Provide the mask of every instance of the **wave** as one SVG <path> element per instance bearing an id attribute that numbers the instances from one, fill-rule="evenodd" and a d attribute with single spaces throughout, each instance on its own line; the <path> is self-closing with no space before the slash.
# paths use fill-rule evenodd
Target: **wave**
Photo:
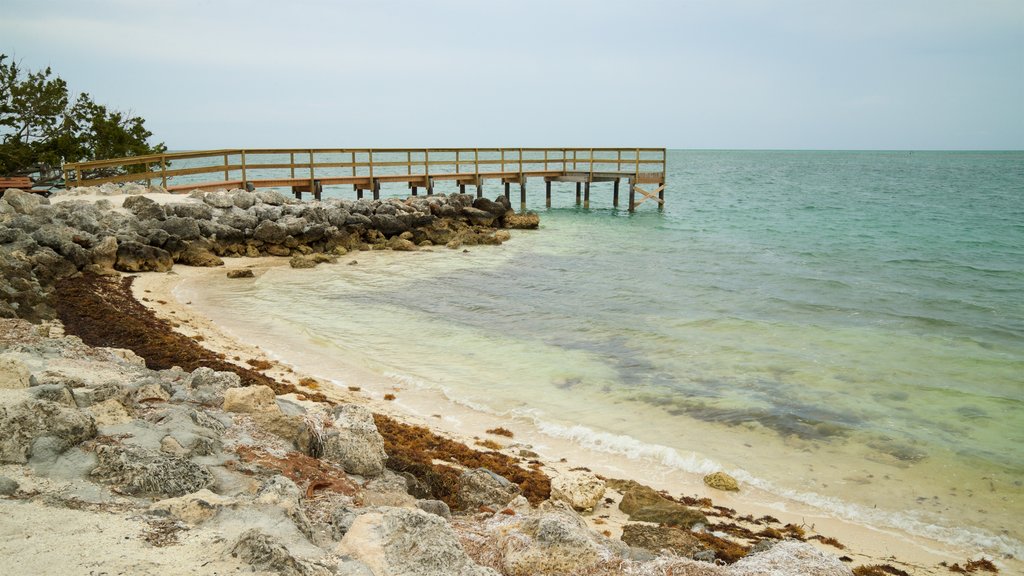
<path id="1" fill-rule="evenodd" d="M 757 477 L 742 469 L 733 469 L 726 471 L 742 482 L 769 493 L 825 511 L 839 518 L 876 528 L 883 527 L 899 530 L 945 543 L 966 548 L 980 547 L 992 552 L 1019 558 L 1024 554 L 1024 542 L 1002 535 L 994 534 L 981 529 L 958 526 L 940 526 L 929 520 L 917 517 L 912 513 L 891 512 L 852 503 L 813 492 L 804 492 L 780 487 L 769 481 Z M 534 425 L 545 435 L 570 441 L 582 447 L 593 451 L 624 456 L 632 460 L 648 460 L 689 473 L 703 475 L 722 470 L 722 466 L 713 460 L 694 453 L 683 455 L 671 447 L 643 442 L 629 436 L 598 431 L 582 425 L 561 425 L 534 418 Z"/>

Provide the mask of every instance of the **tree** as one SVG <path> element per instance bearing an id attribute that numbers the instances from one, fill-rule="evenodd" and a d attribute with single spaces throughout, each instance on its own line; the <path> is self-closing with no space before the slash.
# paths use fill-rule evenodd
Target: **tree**
<path id="1" fill-rule="evenodd" d="M 81 93 L 72 101 L 65 81 L 52 73 L 49 67 L 41 71 L 25 72 L 5 55 L 0 53 L 0 175 L 41 173 L 45 177 L 64 162 L 76 162 L 104 158 L 162 153 L 167 147 L 162 143 L 151 146 L 148 142 L 152 134 L 145 126 L 144 119 L 97 104 L 88 93 Z"/>

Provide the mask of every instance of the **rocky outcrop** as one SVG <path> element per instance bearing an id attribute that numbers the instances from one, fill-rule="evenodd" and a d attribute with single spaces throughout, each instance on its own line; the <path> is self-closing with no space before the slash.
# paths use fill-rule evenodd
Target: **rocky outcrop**
<path id="1" fill-rule="evenodd" d="M 307 268 L 330 261 L 350 250 L 386 249 L 411 252 L 430 245 L 458 245 L 499 244 L 510 239 L 505 227 L 524 227 L 502 195 L 493 201 L 460 194 L 380 200 L 335 200 L 301 202 L 271 190 L 194 193 L 180 202 L 162 205 L 141 194 L 148 189 L 132 184 L 120 187 L 112 185 L 64 191 L 52 205 L 47 198 L 11 189 L 0 200 L 0 317 L 18 317 L 36 321 L 55 317 L 50 301 L 54 283 L 82 271 L 98 274 L 121 272 L 167 272 L 176 264 L 210 267 L 223 265 L 225 257 L 266 255 L 290 257 L 293 268 Z M 116 208 L 107 199 L 94 203 L 74 199 L 77 194 L 109 195 L 122 192 L 130 195 Z"/>
<path id="2" fill-rule="evenodd" d="M 378 431 L 371 412 L 364 407 L 352 404 L 339 406 L 335 409 L 333 425 L 321 435 L 322 459 L 339 464 L 348 473 L 371 477 L 378 476 L 383 472 L 387 456 L 384 449 L 384 441 Z"/>
<path id="3" fill-rule="evenodd" d="M 276 412 L 280 410 L 276 403 L 276 396 L 271 388 L 267 386 L 262 385 L 258 386 L 230 388 L 223 391 L 223 410 L 228 412 L 247 413 Z"/>
<path id="4" fill-rule="evenodd" d="M 732 476 L 720 471 L 704 476 L 703 481 L 706 485 L 717 490 L 728 491 L 738 491 L 739 487 L 738 483 Z"/>
<path id="5" fill-rule="evenodd" d="M 500 576 L 493 570 L 478 566 L 467 556 L 454 532 L 445 520 L 436 515 L 419 510 L 400 508 L 387 508 L 382 511 L 364 514 L 355 519 L 338 546 L 337 552 L 352 556 L 370 568 L 375 576 L 447 576 L 455 574 L 466 576 Z"/>
<path id="6" fill-rule="evenodd" d="M 619 505 L 620 510 L 629 515 L 630 520 L 650 522 L 672 526 L 680 526 L 688 528 L 696 524 L 707 524 L 707 517 L 699 511 L 664 497 L 652 489 L 634 482 L 626 490 Z"/>
<path id="7" fill-rule="evenodd" d="M 504 508 L 521 493 L 520 487 L 501 476 L 484 468 L 478 468 L 474 470 L 468 470 L 461 475 L 458 496 L 459 506 L 465 510 L 474 511 L 482 508 L 489 508 L 493 510 L 499 510 Z"/>
<path id="8" fill-rule="evenodd" d="M 97 430 L 94 419 L 86 413 L 50 401 L 33 399 L 9 406 L 0 406 L 0 463 L 27 463 L 33 454 L 33 447 L 36 442 L 48 438 L 50 445 L 60 452 L 96 436 Z"/>
<path id="9" fill-rule="evenodd" d="M 604 497 L 606 487 L 605 482 L 589 471 L 571 471 L 551 478 L 551 497 L 567 503 L 578 511 L 592 511 Z"/>
<path id="10" fill-rule="evenodd" d="M 132 445 L 100 445 L 95 449 L 99 464 L 92 472 L 93 477 L 116 485 L 120 491 L 127 494 L 172 497 L 188 494 L 210 486 L 215 480 L 208 469 L 184 457 L 170 455 Z"/>

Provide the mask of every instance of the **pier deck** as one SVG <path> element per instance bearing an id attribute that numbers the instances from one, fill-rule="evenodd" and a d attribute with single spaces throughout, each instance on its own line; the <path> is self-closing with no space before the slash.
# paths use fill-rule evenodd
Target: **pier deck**
<path id="1" fill-rule="evenodd" d="M 155 182 L 172 192 L 237 188 L 290 188 L 298 199 L 307 192 L 319 200 L 326 186 L 350 186 L 360 199 L 366 191 L 379 198 L 382 184 L 405 184 L 415 196 L 422 188 L 427 195 L 435 193 L 435 186 L 453 185 L 465 193 L 467 186 L 475 187 L 477 196 L 482 196 L 485 181 L 503 182 L 505 197 L 510 197 L 513 183 L 519 187 L 521 204 L 526 205 L 528 180 L 544 180 L 546 205 L 551 206 L 552 184 L 562 182 L 575 183 L 576 205 L 589 206 L 592 183 L 612 183 L 612 205 L 619 206 L 620 181 L 627 180 L 630 212 L 649 199 L 663 207 L 666 178 L 666 150 L 662 148 L 475 148 L 417 149 L 390 149 L 228 149 L 159 154 L 66 164 L 63 168 L 66 186 L 96 186 L 106 183 L 145 182 L 150 185 Z"/>

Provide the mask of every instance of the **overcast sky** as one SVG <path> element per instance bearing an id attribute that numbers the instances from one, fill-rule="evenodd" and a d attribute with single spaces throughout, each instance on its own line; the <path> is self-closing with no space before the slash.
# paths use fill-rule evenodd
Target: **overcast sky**
<path id="1" fill-rule="evenodd" d="M 537 1 L 432 0 L 428 1 L 0 0 L 0 50 L 32 70 L 50 65 L 76 92 L 87 91 L 99 102 L 143 116 L 156 138 L 174 149 L 234 147 L 663 146 L 674 148 L 871 149 L 1024 149 L 1024 0 L 824 0 Z"/>

